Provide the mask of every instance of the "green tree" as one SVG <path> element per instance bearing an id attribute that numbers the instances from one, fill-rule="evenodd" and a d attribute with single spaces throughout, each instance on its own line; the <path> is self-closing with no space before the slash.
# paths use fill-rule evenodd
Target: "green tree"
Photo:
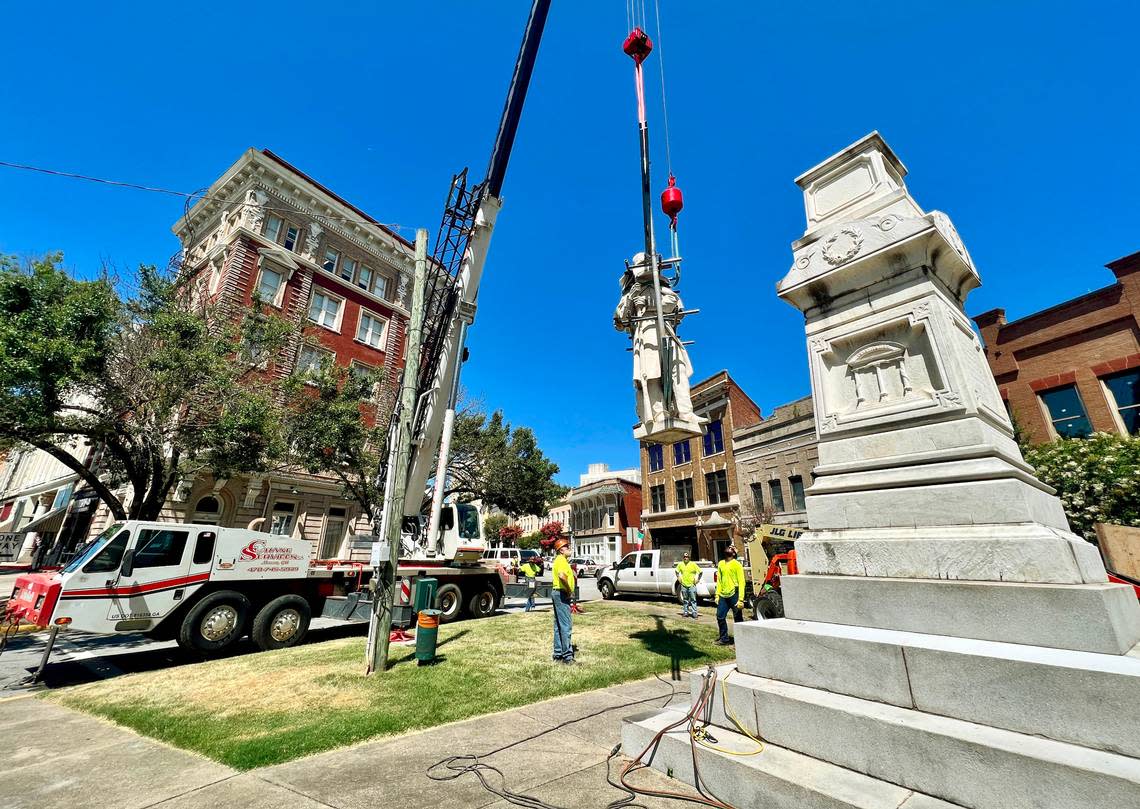
<path id="1" fill-rule="evenodd" d="M 488 418 L 484 413 L 466 410 L 457 415 L 449 463 L 447 493 L 465 500 L 479 499 L 486 505 L 496 507 L 509 514 L 542 514 L 567 491 L 553 480 L 560 467 L 547 458 L 538 446 L 533 432 L 527 427 L 512 428 L 505 420 L 501 411 L 496 411 Z"/>
<path id="2" fill-rule="evenodd" d="M 190 279 L 174 279 L 150 266 L 139 268 L 134 295 L 122 297 L 109 277 L 87 282 L 74 279 L 59 266 L 62 256 L 55 254 L 22 266 L 9 257 L 0 261 L 0 445 L 29 445 L 47 452 L 78 474 L 104 500 L 116 518 L 155 519 L 177 480 L 209 472 L 217 477 L 266 468 L 279 449 L 275 404 L 265 387 L 265 369 L 257 359 L 272 356 L 288 337 L 290 326 L 255 309 L 225 312 L 205 303 Z M 88 469 L 79 440 L 103 448 L 101 470 Z M 114 490 L 124 481 L 131 491 L 126 503 Z"/>
<path id="3" fill-rule="evenodd" d="M 523 535 L 518 539 L 517 544 L 520 549 L 538 549 L 543 536 L 540 532 L 534 532 L 534 533 Z"/>
<path id="4" fill-rule="evenodd" d="M 382 372 L 355 372 L 327 361 L 314 368 L 295 371 L 283 384 L 283 439 L 287 447 L 286 464 L 313 474 L 330 475 L 341 483 L 345 495 L 356 501 L 370 520 L 377 525 L 381 515 L 383 491 L 379 478 L 386 455 L 386 422 L 376 423 L 377 410 L 372 400 L 384 377 Z"/>
<path id="5" fill-rule="evenodd" d="M 500 531 L 507 526 L 508 518 L 505 514 L 496 513 L 489 516 L 484 520 L 483 527 L 484 539 L 488 542 L 492 542 L 500 540 Z"/>
<path id="6" fill-rule="evenodd" d="M 1091 541 L 1095 541 L 1094 522 L 1140 526 L 1140 438 L 1104 433 L 1095 433 L 1087 438 L 1061 439 L 1048 443 L 1029 447 L 1025 450 L 1025 460 L 1035 468 L 1038 478 L 1056 489 L 1061 500 L 1073 531 Z"/>

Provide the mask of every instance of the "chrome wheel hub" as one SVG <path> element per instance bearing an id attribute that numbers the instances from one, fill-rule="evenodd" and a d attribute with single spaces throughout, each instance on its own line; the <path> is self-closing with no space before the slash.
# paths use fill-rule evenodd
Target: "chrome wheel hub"
<path id="1" fill-rule="evenodd" d="M 210 642 L 218 642 L 236 629 L 238 617 L 236 609 L 228 604 L 222 604 L 211 609 L 207 614 L 201 624 L 201 635 Z"/>
<path id="2" fill-rule="evenodd" d="M 301 622 L 301 617 L 299 612 L 293 609 L 286 609 L 281 611 L 275 616 L 270 629 L 270 634 L 275 642 L 286 642 L 295 636 L 299 630 Z"/>

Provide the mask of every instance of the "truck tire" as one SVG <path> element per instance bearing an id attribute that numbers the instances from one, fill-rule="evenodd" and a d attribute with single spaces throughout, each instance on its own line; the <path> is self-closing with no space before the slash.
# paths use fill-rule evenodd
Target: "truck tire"
<path id="1" fill-rule="evenodd" d="M 613 599 L 615 595 L 615 588 L 613 583 L 610 579 L 604 578 L 598 582 L 597 586 L 600 594 L 603 599 L 608 600 Z"/>
<path id="2" fill-rule="evenodd" d="M 781 593 L 774 590 L 770 590 L 757 597 L 753 602 L 754 608 L 754 616 L 758 619 L 774 619 L 784 617 L 784 612 Z"/>
<path id="3" fill-rule="evenodd" d="M 462 593 L 459 586 L 453 582 L 440 586 L 437 593 L 437 604 L 441 613 L 439 617 L 441 623 L 448 623 L 455 620 L 459 617 L 463 603 Z"/>
<path id="4" fill-rule="evenodd" d="M 180 646 L 205 654 L 215 653 L 224 650 L 233 644 L 245 633 L 250 607 L 249 599 L 239 592 L 223 590 L 208 594 L 187 612 L 180 627 L 178 641 Z"/>
<path id="5" fill-rule="evenodd" d="M 262 651 L 292 647 L 300 644 L 307 633 L 311 618 L 311 608 L 307 600 L 297 594 L 287 594 L 272 600 L 258 611 L 254 619 L 250 636 Z"/>
<path id="6" fill-rule="evenodd" d="M 494 589 L 486 585 L 479 585 L 467 601 L 467 612 L 473 618 L 483 618 L 493 615 L 498 606 L 498 597 Z"/>

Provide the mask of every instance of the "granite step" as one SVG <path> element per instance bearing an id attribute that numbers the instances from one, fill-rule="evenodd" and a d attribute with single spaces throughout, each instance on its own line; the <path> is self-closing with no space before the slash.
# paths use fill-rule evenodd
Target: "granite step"
<path id="1" fill-rule="evenodd" d="M 698 746 L 697 760 L 702 783 L 721 800 L 739 809 L 961 809 L 955 805 L 768 743 L 758 755 L 735 755 Z M 663 736 L 655 749 L 644 760 L 653 768 L 683 782 L 691 793 L 694 782 L 693 759 L 689 735 L 684 726 Z M 625 719 L 622 730 L 623 753 L 633 758 L 648 746 L 657 732 L 682 718 L 683 713 L 666 709 L 641 713 Z M 756 749 L 756 744 L 744 736 L 727 730 L 716 730 L 716 746 L 738 753 L 746 753 Z"/>
<path id="2" fill-rule="evenodd" d="M 1140 757 L 1140 659 L 1130 655 L 1113 655 L 786 619 L 742 623 L 736 630 L 737 666 L 742 673 L 852 696 L 1135 757 Z"/>
<path id="3" fill-rule="evenodd" d="M 1140 806 L 1140 759 L 837 693 L 735 672 L 716 691 L 707 719 L 718 728 L 736 727 L 723 711 L 723 696 L 726 692 L 730 708 L 744 729 L 775 745 L 929 795 L 977 809 L 1085 809 L 1089 807 Z M 693 677 L 694 694 L 699 692 L 698 674 Z"/>

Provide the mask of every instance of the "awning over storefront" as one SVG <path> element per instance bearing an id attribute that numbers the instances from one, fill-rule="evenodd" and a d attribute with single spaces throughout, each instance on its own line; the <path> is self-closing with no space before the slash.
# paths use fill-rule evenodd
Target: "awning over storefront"
<path id="1" fill-rule="evenodd" d="M 59 531 L 62 526 L 66 512 L 66 506 L 64 506 L 45 513 L 34 519 L 19 529 L 19 532 L 28 533 L 28 532 L 49 533 L 54 533 Z"/>

